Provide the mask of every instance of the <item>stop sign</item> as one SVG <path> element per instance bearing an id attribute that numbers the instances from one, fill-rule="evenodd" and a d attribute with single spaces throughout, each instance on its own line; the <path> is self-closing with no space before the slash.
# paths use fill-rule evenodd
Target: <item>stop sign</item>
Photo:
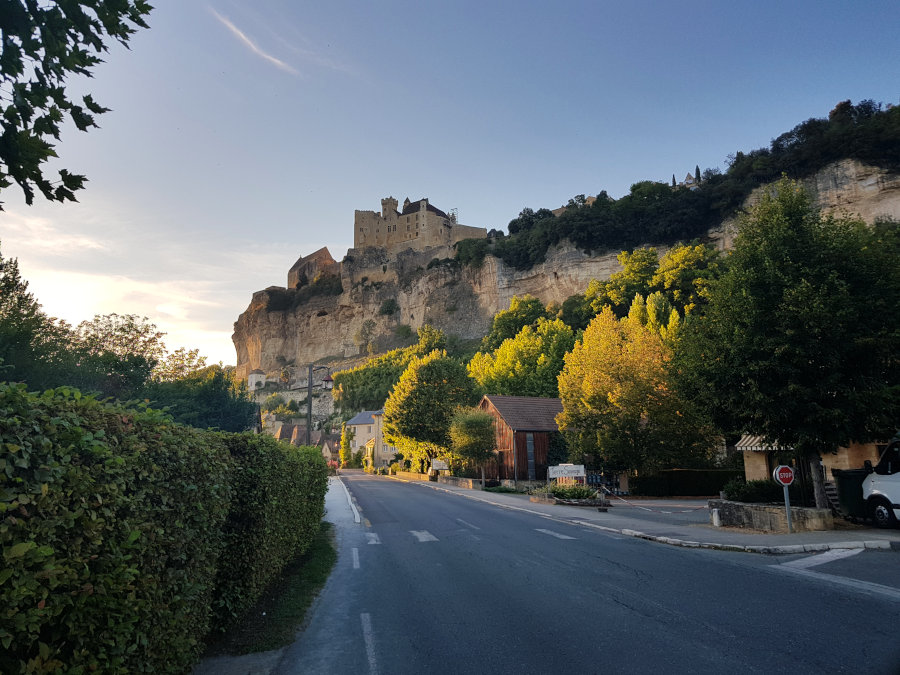
<path id="1" fill-rule="evenodd" d="M 790 466 L 780 465 L 773 470 L 773 477 L 775 481 L 784 486 L 790 486 L 794 480 L 794 471 Z"/>

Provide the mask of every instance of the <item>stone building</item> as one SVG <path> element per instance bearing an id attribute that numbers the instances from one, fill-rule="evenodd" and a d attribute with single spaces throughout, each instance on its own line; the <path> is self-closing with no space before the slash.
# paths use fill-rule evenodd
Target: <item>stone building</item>
<path id="1" fill-rule="evenodd" d="M 427 197 L 412 203 L 408 198 L 404 201 L 402 212 L 398 210 L 398 201 L 391 196 L 381 200 L 382 212 L 356 210 L 354 218 L 354 248 L 378 247 L 387 249 L 390 254 L 410 248 L 417 250 L 441 247 L 451 247 L 462 239 L 487 238 L 486 228 L 470 227 L 457 223 L 455 214 L 448 214 L 430 204 Z"/>
<path id="2" fill-rule="evenodd" d="M 290 269 L 288 273 L 287 288 L 298 288 L 312 282 L 318 277 L 324 275 L 329 275 L 341 276 L 341 265 L 333 259 L 327 247 L 323 247 L 313 253 L 298 259 Z"/>

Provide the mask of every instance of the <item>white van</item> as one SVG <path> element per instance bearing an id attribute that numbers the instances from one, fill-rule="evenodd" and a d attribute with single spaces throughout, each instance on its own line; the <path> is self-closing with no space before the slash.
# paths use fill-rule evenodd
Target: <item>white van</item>
<path id="1" fill-rule="evenodd" d="M 867 459 L 864 466 L 869 473 L 863 481 L 862 486 L 862 496 L 876 525 L 880 527 L 895 527 L 900 519 L 900 440 L 892 440 L 883 453 L 877 465 L 873 466 Z"/>

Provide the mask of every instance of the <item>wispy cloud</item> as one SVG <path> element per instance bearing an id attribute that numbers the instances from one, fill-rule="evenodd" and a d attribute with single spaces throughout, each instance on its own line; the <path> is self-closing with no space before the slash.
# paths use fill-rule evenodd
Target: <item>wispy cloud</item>
<path id="1" fill-rule="evenodd" d="M 295 75 L 300 75 L 299 71 L 283 61 L 261 49 L 258 45 L 228 19 L 220 14 L 210 7 L 209 10 L 217 20 L 221 22 L 234 36 L 255 54 L 282 70 Z"/>
<path id="2" fill-rule="evenodd" d="M 34 252 L 49 255 L 61 255 L 70 256 L 74 253 L 89 251 L 101 251 L 107 249 L 106 245 L 98 239 L 79 234 L 74 234 L 66 228 L 59 227 L 50 220 L 46 218 L 25 215 L 7 211 L 4 215 L 4 243 L 21 242 Z"/>

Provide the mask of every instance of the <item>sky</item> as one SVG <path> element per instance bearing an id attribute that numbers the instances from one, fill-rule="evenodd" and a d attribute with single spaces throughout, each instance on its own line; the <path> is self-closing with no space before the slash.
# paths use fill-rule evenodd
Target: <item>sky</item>
<path id="1" fill-rule="evenodd" d="M 127 49 L 114 44 L 91 78 L 70 79 L 70 94 L 88 93 L 112 111 L 97 118 L 100 128 L 84 133 L 67 126 L 57 147 L 60 166 L 89 178 L 76 203 L 49 203 L 38 197 L 29 208 L 15 186 L 0 192 L 0 253 L 18 260 L 23 277 L 47 314 L 74 323 L 112 312 L 145 316 L 165 332 L 168 349 L 196 348 L 212 362 L 236 363 L 232 327 L 256 290 L 286 285 L 287 271 L 297 259 L 325 246 L 340 260 L 352 245 L 353 210 L 379 210 L 382 197 L 427 199 L 441 210 L 457 209 L 462 224 L 502 230 L 524 208 L 558 208 L 574 195 L 606 192 L 618 199 L 637 181 L 682 179 L 696 167 L 726 169 L 728 154 L 760 148 L 809 117 L 824 117 L 842 99 L 900 103 L 900 14 L 895 0 L 628 1 L 464 0 L 427 1 L 155 0 L 149 29 L 136 33 Z"/>

